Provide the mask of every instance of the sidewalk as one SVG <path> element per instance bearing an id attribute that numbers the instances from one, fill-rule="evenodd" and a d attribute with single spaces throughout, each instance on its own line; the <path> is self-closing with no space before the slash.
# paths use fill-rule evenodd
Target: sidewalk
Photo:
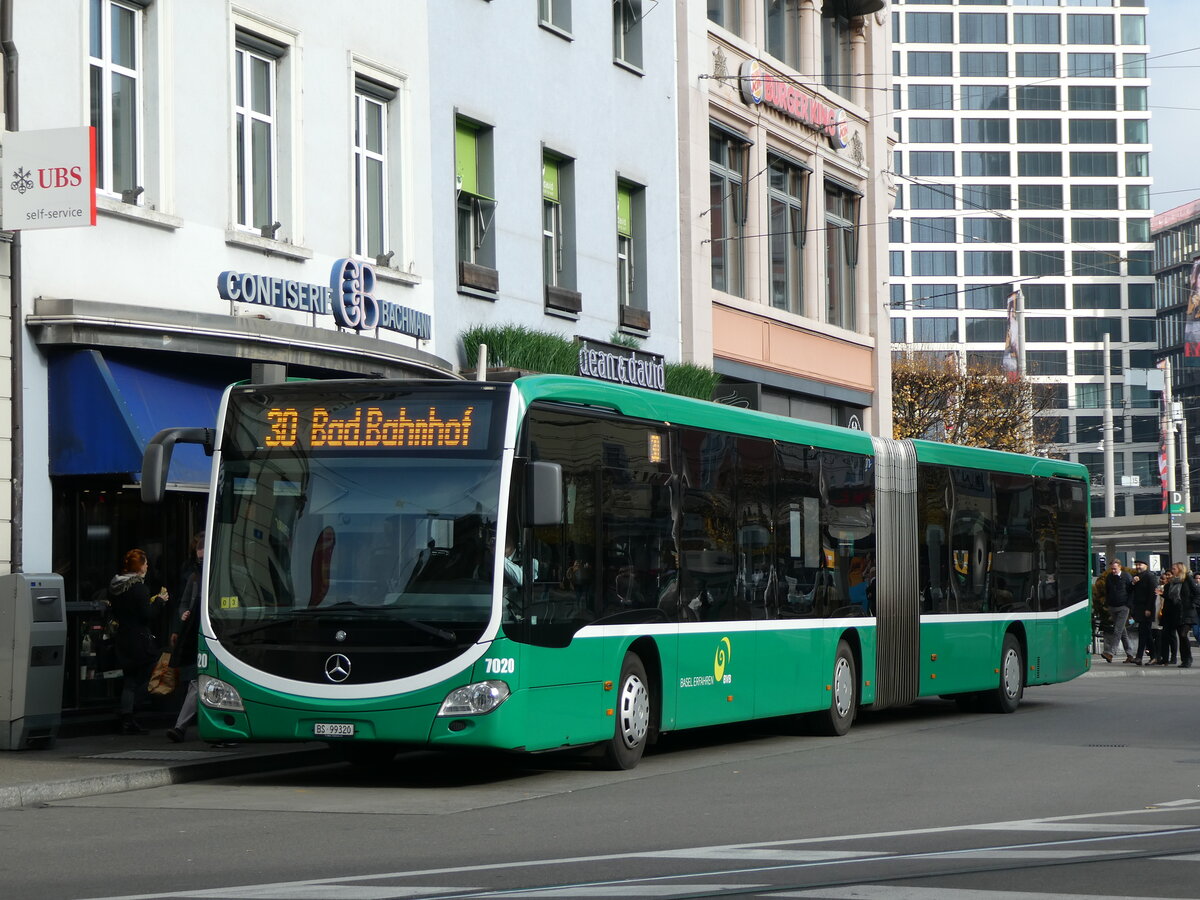
<path id="1" fill-rule="evenodd" d="M 215 747 L 196 738 L 180 744 L 169 743 L 163 729 L 156 729 L 143 736 L 103 734 L 60 737 L 51 750 L 0 751 L 0 809 L 35 805 L 52 801 L 119 792 L 215 778 L 328 763 L 335 759 L 332 751 L 323 743 L 289 744 L 245 744 Z"/>

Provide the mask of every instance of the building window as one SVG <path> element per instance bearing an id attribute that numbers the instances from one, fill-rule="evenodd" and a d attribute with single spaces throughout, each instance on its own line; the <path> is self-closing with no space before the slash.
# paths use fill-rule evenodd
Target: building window
<path id="1" fill-rule="evenodd" d="M 1025 300 L 1025 306 L 1026 310 L 1039 309 L 1065 309 L 1065 285 L 1061 284 L 1044 285 L 1040 284 L 1025 284 L 1022 289 Z"/>
<path id="2" fill-rule="evenodd" d="M 1149 192 L 1149 185 L 1127 185 L 1126 190 L 1127 199 L 1126 202 L 1126 208 L 1132 210 L 1145 210 L 1150 209 Z"/>
<path id="3" fill-rule="evenodd" d="M 1015 13 L 1013 19 L 1014 43 L 1023 44 L 1060 44 L 1060 17 L 1056 15 L 1021 13 Z"/>
<path id="4" fill-rule="evenodd" d="M 1115 77 L 1115 55 L 1110 53 L 1068 53 L 1068 77 L 1084 77 L 1111 78 Z"/>
<path id="5" fill-rule="evenodd" d="M 1127 285 L 1128 296 L 1127 303 L 1129 309 L 1154 309 L 1154 284 L 1141 284 L 1131 284 Z M 1134 365 L 1131 355 L 1131 367 L 1144 367 L 1148 368 L 1153 366 L 1152 359 L 1149 365 Z"/>
<path id="6" fill-rule="evenodd" d="M 962 188 L 964 209 L 998 210 L 1011 208 L 1011 186 L 1007 184 L 964 184 Z"/>
<path id="7" fill-rule="evenodd" d="M 1006 152 L 984 152 L 964 151 L 962 155 L 962 175 L 967 176 L 1010 176 L 1010 154 Z"/>
<path id="8" fill-rule="evenodd" d="M 1068 91 L 1068 104 L 1070 110 L 1091 111 L 1116 111 L 1116 89 L 1112 86 L 1069 86 Z"/>
<path id="9" fill-rule="evenodd" d="M 906 17 L 906 38 L 908 43 L 953 43 L 953 17 L 951 13 L 929 12 L 907 12 Z"/>
<path id="10" fill-rule="evenodd" d="M 1020 251 L 1019 256 L 1020 272 L 1021 276 L 1062 276 L 1065 272 L 1064 251 Z"/>
<path id="11" fill-rule="evenodd" d="M 947 217 L 943 218 L 915 217 L 910 220 L 910 242 L 915 243 L 954 243 L 957 239 L 955 220 Z"/>
<path id="12" fill-rule="evenodd" d="M 797 4 L 788 0 L 764 0 L 767 51 L 773 56 L 795 69 L 799 64 L 800 26 L 800 13 Z"/>
<path id="13" fill-rule="evenodd" d="M 1027 151 L 1018 153 L 1018 175 L 1024 177 L 1057 177 L 1062 175 L 1062 154 L 1058 152 L 1032 152 Z"/>
<path id="14" fill-rule="evenodd" d="M 954 175 L 954 153 L 950 151 L 911 151 L 909 155 L 909 162 L 911 169 L 911 174 L 915 176 L 931 176 Z"/>
<path id="15" fill-rule="evenodd" d="M 771 272 L 771 303 L 773 307 L 803 314 L 803 260 L 805 241 L 805 213 L 804 196 L 808 177 L 805 170 L 781 157 L 771 154 L 768 159 L 769 181 L 768 189 L 770 266 Z"/>
<path id="16" fill-rule="evenodd" d="M 1101 343 L 1106 335 L 1113 341 L 1121 341 L 1121 323 L 1119 318 L 1081 318 L 1073 319 L 1074 340 L 1078 342 L 1090 342 Z"/>
<path id="17" fill-rule="evenodd" d="M 1124 76 L 1128 78 L 1146 78 L 1147 74 L 1146 61 L 1147 55 L 1143 53 L 1138 54 L 1122 54 L 1122 67 Z"/>
<path id="18" fill-rule="evenodd" d="M 1148 120 L 1139 120 L 1127 119 L 1124 123 L 1124 133 L 1125 143 L 1136 144 L 1141 144 L 1148 143 Z"/>
<path id="19" fill-rule="evenodd" d="M 1128 320 L 1129 326 L 1129 342 L 1156 342 L 1156 319 L 1151 317 L 1132 317 Z"/>
<path id="20" fill-rule="evenodd" d="M 1006 15 L 1002 13 L 960 13 L 959 18 L 960 43 L 977 43 L 1000 44 L 1007 43 Z"/>
<path id="21" fill-rule="evenodd" d="M 279 172 L 278 167 L 277 68 L 279 54 L 270 53 L 265 43 L 239 31 L 235 55 L 235 103 L 234 107 L 237 180 L 237 224 L 244 228 L 260 231 L 265 237 L 276 237 Z"/>
<path id="22" fill-rule="evenodd" d="M 966 251 L 964 255 L 964 274 L 970 276 L 1013 275 L 1012 251 Z"/>
<path id="23" fill-rule="evenodd" d="M 1011 219 L 994 217 L 992 218 L 967 218 L 962 221 L 964 242 L 973 243 L 1012 243 L 1012 224 Z"/>
<path id="24" fill-rule="evenodd" d="M 1017 143 L 1062 143 L 1061 123 L 1059 119 L 1043 118 L 1039 119 L 1017 119 Z"/>
<path id="25" fill-rule="evenodd" d="M 1148 95 L 1147 88 L 1143 86 L 1126 86 L 1123 88 L 1124 106 L 1125 110 L 1130 111 L 1143 111 L 1148 109 Z"/>
<path id="26" fill-rule="evenodd" d="M 957 274 L 956 251 L 912 251 L 911 255 L 912 271 L 913 276 L 953 276 Z"/>
<path id="27" fill-rule="evenodd" d="M 905 319 L 898 317 L 892 317 L 890 321 L 891 341 L 894 344 L 901 344 L 906 343 L 905 323 Z"/>
<path id="28" fill-rule="evenodd" d="M 1074 309 L 1120 309 L 1120 284 L 1075 284 L 1072 289 L 1073 297 L 1072 303 Z"/>
<path id="29" fill-rule="evenodd" d="M 850 22 L 840 4 L 829 2 L 825 2 L 820 23 L 822 48 L 822 72 L 824 85 L 844 97 L 852 97 L 854 86 L 850 39 Z"/>
<path id="30" fill-rule="evenodd" d="M 385 255 L 393 251 L 389 224 L 390 197 L 389 147 L 389 103 L 395 96 L 394 90 L 367 78 L 357 77 L 355 87 L 354 165 L 355 185 L 355 255 L 378 261 L 385 266 L 391 259 Z"/>
<path id="31" fill-rule="evenodd" d="M 744 250 L 742 242 L 747 213 L 747 200 L 744 188 L 749 144 L 744 140 L 721 129 L 713 128 L 710 133 L 710 211 L 712 236 L 711 282 L 714 289 L 742 297 L 744 290 Z"/>
<path id="32" fill-rule="evenodd" d="M 941 284 L 922 284 L 918 283 L 912 285 L 912 308 L 917 309 L 956 309 L 958 304 L 958 297 L 954 286 Z"/>
<path id="33" fill-rule="evenodd" d="M 908 88 L 908 103 L 909 109 L 925 109 L 948 110 L 953 108 L 952 91 L 951 85 L 910 84 Z"/>
<path id="34" fill-rule="evenodd" d="M 984 110 L 1009 110 L 1009 92 L 1007 86 L 997 85 L 964 85 L 961 90 L 961 104 L 963 109 Z"/>
<path id="35" fill-rule="evenodd" d="M 1060 218 L 1021 218 L 1019 226 L 1019 239 L 1021 243 L 1062 243 L 1064 239 L 1064 220 Z"/>
<path id="36" fill-rule="evenodd" d="M 1109 15 L 1079 14 L 1067 14 L 1067 44 L 1095 44 L 1110 45 L 1114 43 L 1114 25 L 1113 16 Z"/>
<path id="37" fill-rule="evenodd" d="M 1010 292 L 1010 285 L 983 285 L 967 284 L 965 295 L 965 304 L 967 309 L 1006 309 L 1007 296 Z"/>
<path id="38" fill-rule="evenodd" d="M 138 202 L 137 188 L 143 186 L 142 99 L 142 11 L 137 7 L 106 0 L 93 0 L 90 27 L 90 56 L 89 63 L 91 118 L 90 123 L 95 129 L 97 189 L 116 195 L 126 192 L 131 202 Z"/>
<path id="39" fill-rule="evenodd" d="M 1125 154 L 1125 175 L 1131 177 L 1149 177 L 1149 154 L 1144 152 L 1129 152 Z"/>
<path id="40" fill-rule="evenodd" d="M 617 180 L 617 211 L 616 215 L 617 235 L 618 304 L 622 324 L 647 329 L 649 324 L 647 280 L 642 271 L 642 263 L 646 258 L 645 189 L 631 182 Z"/>
<path id="41" fill-rule="evenodd" d="M 1117 209 L 1117 185 L 1074 185 L 1070 187 L 1071 207 L 1077 210 Z"/>
<path id="42" fill-rule="evenodd" d="M 1060 77 L 1060 58 L 1058 53 L 1041 53 L 1020 52 L 1016 53 L 1016 73 L 1018 77 L 1033 77 L 1037 78 Z"/>
<path id="43" fill-rule="evenodd" d="M 1117 154 L 1108 152 L 1073 152 L 1069 153 L 1070 161 L 1070 176 L 1075 177 L 1115 177 L 1117 173 Z"/>
<path id="44" fill-rule="evenodd" d="M 889 251 L 889 276 L 902 276 L 905 274 L 904 269 L 904 251 Z"/>
<path id="45" fill-rule="evenodd" d="M 1060 343 L 1066 341 L 1066 320 L 1062 318 L 1036 317 L 1025 317 L 1025 334 L 1027 342 L 1036 343 Z"/>
<path id="46" fill-rule="evenodd" d="M 642 65 L 642 0 L 613 0 L 613 53 L 615 61 L 639 69 Z"/>
<path id="47" fill-rule="evenodd" d="M 580 297 L 576 294 L 574 175 L 573 160 L 545 151 L 542 157 L 542 173 L 543 277 L 546 307 L 576 313 L 580 311 Z"/>
<path id="48" fill-rule="evenodd" d="M 965 334 L 967 343 L 998 343 L 1004 341 L 1007 323 L 1006 319 L 999 317 L 967 317 L 965 321 Z"/>
<path id="49" fill-rule="evenodd" d="M 909 142 L 914 143 L 954 143 L 954 136 L 953 119 L 947 118 L 910 118 L 909 123 Z"/>
<path id="50" fill-rule="evenodd" d="M 1021 210 L 1040 210 L 1063 209 L 1063 190 L 1061 185 L 1019 185 L 1018 190 L 1018 205 Z"/>
<path id="51" fill-rule="evenodd" d="M 922 317 L 913 319 L 914 343 L 958 343 L 958 319 L 951 317 Z"/>
<path id="52" fill-rule="evenodd" d="M 962 143 L 1009 143 L 1009 127 L 1007 119 L 997 118 L 967 118 L 961 120 Z"/>
<path id="53" fill-rule="evenodd" d="M 1084 275 L 1116 276 L 1120 274 L 1120 254 L 1116 252 L 1104 251 L 1072 251 L 1072 274 L 1079 276 Z"/>
<path id="54" fill-rule="evenodd" d="M 708 20 L 735 34 L 741 34 L 741 0 L 708 0 L 707 7 Z"/>
<path id="55" fill-rule="evenodd" d="M 1143 242 L 1149 242 L 1151 239 L 1151 220 L 1147 218 L 1130 218 L 1126 220 L 1127 237 L 1127 241 L 1132 243 Z"/>
<path id="56" fill-rule="evenodd" d="M 861 195 L 827 180 L 825 187 L 826 290 L 826 320 L 831 324 L 850 329 L 854 328 L 856 319 L 855 296 L 855 275 L 858 251 L 858 219 Z"/>
<path id="57" fill-rule="evenodd" d="M 1070 222 L 1070 239 L 1077 244 L 1114 244 L 1121 239 L 1121 233 L 1120 222 L 1114 218 L 1073 218 Z"/>
<path id="58" fill-rule="evenodd" d="M 1028 351 L 1027 360 L 1029 374 L 1041 376 L 1067 376 L 1067 356 L 1066 351 L 1044 350 Z"/>
<path id="59" fill-rule="evenodd" d="M 953 58 L 951 52 L 939 51 L 910 51 L 907 55 L 909 76 L 951 76 L 953 72 Z"/>
<path id="60" fill-rule="evenodd" d="M 539 23 L 569 35 L 571 31 L 571 0 L 538 0 L 539 12 Z"/>
<path id="61" fill-rule="evenodd" d="M 1058 111 L 1061 106 L 1061 92 L 1059 86 L 1024 86 L 1016 88 L 1017 100 L 1017 109 L 1022 110 L 1043 110 Z"/>
<path id="62" fill-rule="evenodd" d="M 910 192 L 911 208 L 915 210 L 940 209 L 955 209 L 955 189 L 953 185 L 937 186 L 931 186 L 913 185 Z"/>
<path id="63" fill-rule="evenodd" d="M 1007 53 L 985 52 L 962 52 L 960 56 L 960 75 L 974 77 L 1007 77 L 1008 73 Z"/>
<path id="64" fill-rule="evenodd" d="M 1116 144 L 1116 121 L 1111 119 L 1072 119 L 1069 124 L 1069 142 L 1074 143 L 1095 143 Z"/>
<path id="65" fill-rule="evenodd" d="M 1127 275 L 1149 275 L 1153 274 L 1153 250 L 1137 250 L 1135 251 L 1129 251 L 1127 255 Z"/>
<path id="66" fill-rule="evenodd" d="M 1128 45 L 1138 45 L 1146 43 L 1145 16 L 1137 15 L 1121 15 L 1121 43 Z"/>
<path id="67" fill-rule="evenodd" d="M 493 226 L 497 205 L 493 197 L 492 128 L 460 118 L 456 120 L 455 143 L 456 207 L 456 242 L 460 285 L 491 292 L 498 290 L 495 268 L 495 242 Z"/>

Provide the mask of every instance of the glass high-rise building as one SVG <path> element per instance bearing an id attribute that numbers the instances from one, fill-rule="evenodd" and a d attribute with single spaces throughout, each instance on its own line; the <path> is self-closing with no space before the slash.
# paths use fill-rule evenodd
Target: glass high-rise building
<path id="1" fill-rule="evenodd" d="M 1156 335 L 1152 265 L 1146 24 L 1149 0 L 892 0 L 894 129 L 900 137 L 894 159 L 899 198 L 889 223 L 892 352 L 931 353 L 964 366 L 999 367 L 1004 353 L 1008 295 L 1021 291 L 1020 328 L 1027 374 L 1053 394 L 1054 441 L 1049 450 L 1085 464 L 1093 471 L 1093 514 L 1103 516 L 1105 365 L 1111 366 L 1116 516 L 1160 513 L 1159 394 L 1145 375 L 1155 364 Z M 1111 359 L 1103 359 L 1104 336 L 1110 336 Z"/>

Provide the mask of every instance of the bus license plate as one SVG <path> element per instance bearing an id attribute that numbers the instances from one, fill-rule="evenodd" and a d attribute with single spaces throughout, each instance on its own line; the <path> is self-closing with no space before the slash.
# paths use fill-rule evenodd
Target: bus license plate
<path id="1" fill-rule="evenodd" d="M 354 736 L 355 732 L 355 725 L 346 723 L 314 723 L 314 736 Z"/>

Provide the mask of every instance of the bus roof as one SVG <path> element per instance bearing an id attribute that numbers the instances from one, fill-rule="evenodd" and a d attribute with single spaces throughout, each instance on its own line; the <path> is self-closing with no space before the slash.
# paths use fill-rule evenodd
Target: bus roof
<path id="1" fill-rule="evenodd" d="M 517 378 L 515 386 L 526 405 L 542 399 L 608 409 L 630 417 L 681 425 L 711 428 L 761 438 L 778 440 L 874 456 L 871 436 L 863 431 L 770 414 L 681 396 L 572 376 L 534 375 Z M 1087 480 L 1087 468 L 1081 464 L 992 450 L 919 440 L 912 442 L 919 462 L 986 469 L 1017 474 L 1064 477 L 1079 480 Z"/>

